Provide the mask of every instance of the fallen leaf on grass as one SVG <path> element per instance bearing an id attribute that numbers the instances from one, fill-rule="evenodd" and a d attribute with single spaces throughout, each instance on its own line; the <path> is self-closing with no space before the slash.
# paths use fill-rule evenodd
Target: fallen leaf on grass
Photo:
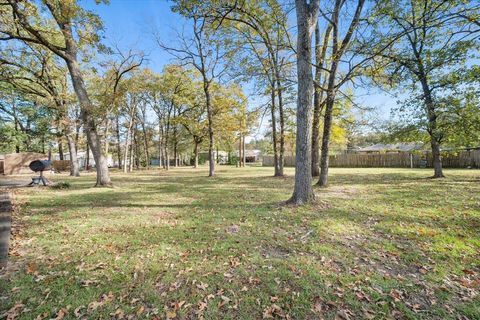
<path id="1" fill-rule="evenodd" d="M 204 291 L 208 288 L 208 284 L 201 282 L 200 284 L 196 284 L 197 288 L 198 288 Z"/>
<path id="2" fill-rule="evenodd" d="M 124 319 L 125 317 L 124 311 L 121 309 L 117 309 L 115 312 L 110 314 L 110 316 L 111 316 L 115 319 Z"/>
<path id="3" fill-rule="evenodd" d="M 177 315 L 175 311 L 173 310 L 168 310 L 166 313 L 166 319 L 174 319 Z"/>
<path id="4" fill-rule="evenodd" d="M 263 319 L 272 319 L 276 316 L 283 318 L 285 318 L 285 314 L 281 307 L 275 304 L 272 304 L 272 305 L 266 308 L 263 313 Z"/>
<path id="5" fill-rule="evenodd" d="M 354 315 L 350 310 L 344 309 L 345 310 L 340 310 L 336 313 L 335 320 L 351 320 Z"/>
<path id="6" fill-rule="evenodd" d="M 89 312 L 93 311 L 111 301 L 114 299 L 113 293 L 111 291 L 107 294 L 103 294 L 98 301 L 94 301 L 90 303 L 89 304 L 87 308 L 88 313 Z"/>
<path id="7" fill-rule="evenodd" d="M 65 308 L 61 308 L 57 313 L 56 317 L 53 319 L 57 320 L 61 320 L 64 319 L 64 318 L 68 313 L 67 309 Z"/>
<path id="8" fill-rule="evenodd" d="M 49 315 L 49 313 L 48 312 L 44 312 L 44 313 L 38 315 L 35 319 L 36 320 L 41 320 L 46 319 Z"/>
<path id="9" fill-rule="evenodd" d="M 13 320 L 17 318 L 20 314 L 23 309 L 24 309 L 25 305 L 20 302 L 17 302 L 14 306 L 7 311 L 6 315 L 6 319 L 9 320 Z"/>

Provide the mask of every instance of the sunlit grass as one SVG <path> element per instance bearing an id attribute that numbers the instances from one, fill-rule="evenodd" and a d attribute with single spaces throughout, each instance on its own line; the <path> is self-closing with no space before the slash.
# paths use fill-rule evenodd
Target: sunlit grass
<path id="1" fill-rule="evenodd" d="M 439 180 L 426 179 L 432 172 L 418 169 L 331 169 L 331 186 L 327 189 L 316 189 L 317 203 L 303 207 L 289 207 L 282 203 L 290 197 L 293 183 L 293 171 L 289 169 L 285 178 L 272 178 L 272 168 L 244 168 L 220 167 L 215 178 L 206 178 L 206 168 L 142 171 L 127 175 L 116 172 L 113 176 L 115 189 L 92 188 L 94 176 L 90 174 L 77 179 L 61 175 L 52 178 L 56 181 L 69 181 L 70 189 L 31 188 L 15 190 L 15 201 L 18 206 L 14 218 L 20 234 L 13 241 L 14 253 L 9 271 L 0 280 L 0 313 L 9 312 L 16 304 L 20 318 L 32 319 L 42 314 L 47 319 L 56 316 L 61 309 L 71 318 L 82 316 L 89 318 L 131 317 L 150 319 L 156 315 L 160 318 L 256 319 L 268 316 L 298 319 L 322 317 L 328 319 L 344 315 L 354 318 L 458 318 L 461 314 L 471 319 L 480 318 L 479 281 L 480 267 L 480 170 L 446 170 L 447 178 Z"/>

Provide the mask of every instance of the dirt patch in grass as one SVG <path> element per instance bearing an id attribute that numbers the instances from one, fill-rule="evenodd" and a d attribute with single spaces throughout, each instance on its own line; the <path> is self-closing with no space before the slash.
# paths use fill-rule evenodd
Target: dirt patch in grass
<path id="1" fill-rule="evenodd" d="M 357 187 L 353 186 L 345 186 L 333 185 L 335 186 L 330 186 L 326 188 L 317 188 L 315 189 L 315 193 L 316 197 L 320 199 L 323 198 L 331 198 L 346 199 L 350 199 L 354 197 L 359 193 L 359 189 Z"/>

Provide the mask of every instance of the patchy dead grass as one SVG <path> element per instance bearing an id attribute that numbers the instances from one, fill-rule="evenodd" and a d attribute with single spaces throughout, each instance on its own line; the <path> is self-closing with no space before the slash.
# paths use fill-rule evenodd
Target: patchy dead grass
<path id="1" fill-rule="evenodd" d="M 206 167 L 196 170 L 185 168 L 168 171 L 141 171 L 129 175 L 113 172 L 114 189 L 91 188 L 95 178 L 91 173 L 77 179 L 59 174 L 51 178 L 57 182 L 66 181 L 72 185 L 68 190 L 25 188 L 14 190 L 15 209 L 11 264 L 0 276 L 0 318 L 19 319 L 81 318 L 88 319 L 253 319 L 264 318 L 323 319 L 480 319 L 480 236 L 478 230 L 480 223 L 480 172 L 472 170 L 446 170 L 447 178 L 439 180 L 424 179 L 432 173 L 428 170 L 384 169 L 332 169 L 330 188 L 315 188 L 317 200 L 312 205 L 300 207 L 279 205 L 289 198 L 293 184 L 293 173 L 290 169 L 284 179 L 273 178 L 271 168 L 242 168 L 220 167 L 214 180 L 206 177 Z"/>

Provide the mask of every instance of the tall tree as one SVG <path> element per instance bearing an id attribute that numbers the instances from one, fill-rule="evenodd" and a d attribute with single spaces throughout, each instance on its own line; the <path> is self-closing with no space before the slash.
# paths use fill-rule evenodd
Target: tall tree
<path id="1" fill-rule="evenodd" d="M 291 45 L 288 30 L 288 15 L 277 0 L 256 1 L 230 1 L 223 1 L 220 5 L 213 0 L 209 5 L 211 14 L 215 22 L 219 24 L 216 29 L 222 28 L 226 41 L 230 43 L 235 40 L 238 49 L 237 54 L 240 58 L 242 68 L 240 72 L 245 74 L 248 82 L 252 76 L 267 88 L 265 92 L 271 96 L 269 105 L 274 163 L 274 176 L 284 176 L 285 135 L 286 131 L 286 103 L 285 99 L 287 88 L 293 81 L 288 76 L 291 69 Z"/>
<path id="2" fill-rule="evenodd" d="M 211 87 L 213 82 L 220 79 L 226 71 L 226 63 L 225 58 L 230 54 L 215 38 L 208 26 L 205 14 L 200 5 L 195 2 L 176 1 L 176 4 L 173 9 L 191 20 L 191 35 L 179 34 L 179 47 L 174 47 L 168 46 L 162 43 L 161 39 L 157 36 L 158 44 L 166 50 L 185 65 L 189 65 L 198 71 L 202 78 L 205 103 L 207 111 L 209 148 L 208 150 L 209 156 L 209 177 L 213 177 L 215 169 L 214 152 L 215 143 L 214 138 L 214 107 L 212 101 Z"/>
<path id="3" fill-rule="evenodd" d="M 85 132 L 96 163 L 96 169 L 97 173 L 96 186 L 107 186 L 111 184 L 107 160 L 103 150 L 97 127 L 97 122 L 95 118 L 94 106 L 89 97 L 78 59 L 79 45 L 94 45 L 98 43 L 98 31 L 101 27 L 101 22 L 97 16 L 77 5 L 76 1 L 64 1 L 46 0 L 39 3 L 32 1 L 8 0 L 1 0 L 0 5 L 2 9 L 0 13 L 0 40 L 5 41 L 16 40 L 41 45 L 65 61 L 71 77 L 73 87 L 81 107 L 81 116 Z M 51 18 L 46 18 L 43 12 L 48 12 Z"/>
<path id="4" fill-rule="evenodd" d="M 331 27 L 331 36 L 332 46 L 330 54 L 331 60 L 327 69 L 326 82 L 326 88 L 324 88 L 326 94 L 325 109 L 323 123 L 323 130 L 321 147 L 320 168 L 320 176 L 318 182 L 318 186 L 327 186 L 328 180 L 328 174 L 329 164 L 328 166 L 330 138 L 333 121 L 333 112 L 337 94 L 341 86 L 347 81 L 352 74 L 351 67 L 341 80 L 337 79 L 341 62 L 353 38 L 360 20 L 365 0 L 355 0 L 356 4 L 354 13 L 343 38 L 341 38 L 340 20 L 342 10 L 346 5 L 347 1 L 341 0 L 335 0 L 334 7 L 331 16 L 328 16 L 323 13 L 322 14 L 331 26 L 327 27 L 328 34 Z M 323 66 L 323 60 L 320 55 L 319 63 Z"/>
<path id="5" fill-rule="evenodd" d="M 67 72 L 64 67 L 60 66 L 51 52 L 38 45 L 28 43 L 15 49 L 11 48 L 3 50 L 0 60 L 0 81 L 8 82 L 17 90 L 33 97 L 32 99 L 43 105 L 54 109 L 55 117 L 55 124 L 57 128 L 57 139 L 59 148 L 60 160 L 63 160 L 61 136 L 65 135 L 68 143 L 70 167 L 70 174 L 73 176 L 80 176 L 75 142 L 73 136 L 74 131 L 73 128 L 74 122 L 68 116 L 72 100 L 68 91 L 68 85 L 66 76 Z"/>
<path id="6" fill-rule="evenodd" d="M 313 110 L 312 99 L 314 91 L 311 56 L 312 44 L 312 37 L 318 18 L 320 6 L 320 0 L 313 0 L 309 2 L 305 0 L 296 0 L 297 32 L 297 77 L 298 83 L 296 147 L 295 182 L 293 194 L 289 202 L 298 205 L 310 202 L 314 199 L 314 194 L 312 189 L 311 162 L 311 137 L 313 114 Z"/>
<path id="7" fill-rule="evenodd" d="M 475 19 L 465 17 L 475 17 L 480 13 L 478 3 L 461 1 L 421 0 L 408 1 L 404 0 L 384 1 L 379 4 L 376 25 L 376 35 L 389 41 L 393 38 L 397 39 L 386 50 L 377 55 L 378 70 L 389 79 L 385 83 L 397 86 L 405 84 L 412 84 L 402 88 L 409 88 L 411 99 L 407 99 L 403 110 L 409 109 L 418 120 L 417 123 L 425 129 L 429 136 L 433 162 L 434 173 L 433 178 L 440 178 L 444 176 L 442 167 L 441 152 L 441 145 L 449 131 L 443 130 L 442 121 L 449 110 L 447 101 L 459 93 L 458 89 L 463 88 L 473 81 L 478 81 L 478 67 L 471 67 L 475 59 L 472 55 L 478 59 L 478 34 L 480 30 Z"/>

